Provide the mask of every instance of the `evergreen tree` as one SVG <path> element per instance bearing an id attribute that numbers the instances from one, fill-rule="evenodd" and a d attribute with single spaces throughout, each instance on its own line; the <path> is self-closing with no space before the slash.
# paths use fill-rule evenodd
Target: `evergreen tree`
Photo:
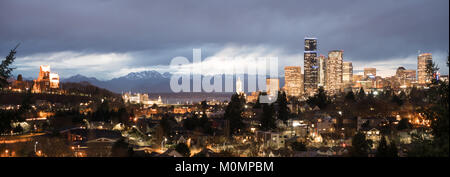
<path id="1" fill-rule="evenodd" d="M 397 130 L 403 130 L 411 128 L 411 124 L 410 124 L 408 119 L 404 118 L 400 120 L 397 126 Z"/>
<path id="2" fill-rule="evenodd" d="M 194 115 L 191 117 L 189 117 L 184 120 L 183 121 L 183 127 L 188 130 L 192 130 L 191 131 L 195 129 L 198 125 L 198 119 L 196 114 L 192 114 Z"/>
<path id="3" fill-rule="evenodd" d="M 372 147 L 372 142 L 371 140 L 367 140 L 364 133 L 360 132 L 358 132 L 352 139 L 352 146 L 350 150 L 350 155 L 356 157 L 367 157 L 368 155 L 368 150 L 369 152 L 371 145 Z"/>
<path id="4" fill-rule="evenodd" d="M 212 127 L 212 123 L 208 120 L 208 118 L 206 114 L 203 114 L 201 118 L 199 120 L 199 125 L 202 130 L 203 133 L 211 135 L 212 133 L 213 135 L 213 131 L 214 131 Z"/>
<path id="5" fill-rule="evenodd" d="M 398 150 L 395 142 L 394 141 L 390 141 L 390 145 L 387 144 L 387 141 L 385 136 L 383 136 L 380 141 L 378 146 L 377 149 L 376 157 L 398 157 Z"/>
<path id="6" fill-rule="evenodd" d="M 418 111 L 423 114 L 425 118 L 431 121 L 431 127 L 433 138 L 432 140 L 425 139 L 419 134 L 413 135 L 413 147 L 408 153 L 409 156 L 433 156 L 437 157 L 442 156 L 449 157 L 449 102 L 448 98 L 449 90 L 449 85 L 448 81 L 444 82 L 436 82 L 431 84 L 436 87 L 431 87 L 426 94 L 428 98 L 428 103 L 430 106 L 425 107 L 424 110 Z M 427 68 L 427 72 L 432 73 L 438 69 L 431 64 Z M 447 61 L 447 66 L 449 64 Z"/>
<path id="7" fill-rule="evenodd" d="M 91 120 L 94 121 L 101 121 L 106 122 L 110 120 L 111 120 L 111 116 L 112 114 L 110 110 L 109 102 L 106 100 L 104 100 L 98 107 L 96 111 L 92 114 L 92 116 Z"/>
<path id="8" fill-rule="evenodd" d="M 390 142 L 389 151 L 389 157 L 398 157 L 398 150 L 395 142 L 393 141 Z"/>
<path id="9" fill-rule="evenodd" d="M 397 104 L 398 106 L 402 106 L 403 105 L 403 101 L 400 97 L 395 94 L 394 94 L 392 98 L 391 102 Z"/>
<path id="10" fill-rule="evenodd" d="M 432 156 L 444 156 L 448 157 L 449 155 L 449 106 L 448 97 L 449 91 L 448 82 L 440 82 L 438 86 L 432 89 L 432 93 L 428 95 L 433 95 L 431 101 L 432 99 L 431 108 L 426 108 L 423 112 L 426 118 L 431 121 L 431 127 L 433 138 L 432 145 L 435 149 L 436 153 Z"/>
<path id="11" fill-rule="evenodd" d="M 234 93 L 236 94 L 233 94 L 229 103 L 225 111 L 224 117 L 229 121 L 230 125 L 230 133 L 235 133 L 240 129 L 244 128 L 245 125 L 242 121 L 242 114 L 244 110 L 245 99 L 241 95 Z"/>
<path id="12" fill-rule="evenodd" d="M 189 157 L 191 153 L 189 148 L 186 144 L 182 143 L 178 144 L 177 144 L 175 148 L 176 151 L 185 157 Z"/>
<path id="13" fill-rule="evenodd" d="M 203 133 L 208 134 L 212 134 L 213 132 L 213 128 L 212 130 L 211 124 L 208 119 L 206 114 L 204 114 L 199 118 L 197 114 L 193 114 L 192 117 L 188 117 L 188 118 L 182 121 L 183 125 L 184 128 L 188 130 L 197 130 L 202 132 Z"/>
<path id="14" fill-rule="evenodd" d="M 355 96 L 353 92 L 354 91 L 351 91 L 347 93 L 345 97 L 345 101 L 348 102 L 354 102 L 355 100 Z"/>
<path id="15" fill-rule="evenodd" d="M 366 95 L 364 89 L 361 87 L 359 91 L 357 96 L 358 100 L 363 100 L 364 99 Z"/>
<path id="16" fill-rule="evenodd" d="M 283 120 L 281 121 L 286 122 L 289 118 L 289 108 L 287 106 L 288 103 L 287 102 L 286 93 L 283 91 L 278 93 L 277 103 L 278 105 L 278 119 Z"/>
<path id="17" fill-rule="evenodd" d="M 398 97 L 401 98 L 399 99 L 403 101 L 402 102 L 407 99 L 406 93 L 403 91 L 401 91 Z"/>
<path id="18" fill-rule="evenodd" d="M 312 106 L 317 106 L 321 109 L 325 109 L 327 106 L 329 102 L 325 92 L 322 86 L 318 89 L 318 93 L 313 96 L 308 98 L 307 103 Z"/>
<path id="19" fill-rule="evenodd" d="M 264 130 L 271 130 L 275 128 L 276 128 L 275 120 L 274 115 L 274 109 L 272 104 L 265 104 L 267 103 L 263 104 L 263 115 L 261 118 L 261 129 Z"/>
<path id="20" fill-rule="evenodd" d="M 424 96 L 422 91 L 416 88 L 418 87 L 414 86 L 413 87 L 410 92 L 408 97 L 411 103 L 413 103 L 415 105 L 421 105 L 421 104 L 423 101 Z"/>
<path id="21" fill-rule="evenodd" d="M 383 91 L 380 98 L 384 100 L 391 100 L 392 95 L 392 91 L 390 90 L 387 90 Z"/>
<path id="22" fill-rule="evenodd" d="M 15 58 L 16 51 L 17 47 L 18 49 L 19 43 L 16 47 L 11 50 L 10 51 L 9 55 L 4 58 L 6 59 L 2 61 L 0 65 L 0 87 L 4 87 L 8 85 L 9 84 L 7 80 L 12 76 L 12 72 L 15 68 L 10 67 L 10 65 L 14 62 Z"/>
<path id="23" fill-rule="evenodd" d="M 132 146 L 131 148 L 129 145 L 130 144 L 126 142 L 125 139 L 121 138 L 122 139 L 117 140 L 113 145 L 111 149 L 111 156 L 114 157 L 128 157 L 132 156 L 133 152 Z"/>
<path id="24" fill-rule="evenodd" d="M 165 113 L 160 121 L 160 125 L 163 133 L 164 134 L 162 135 L 167 137 L 171 135 L 172 129 L 176 123 L 176 120 L 171 116 Z"/>
<path id="25" fill-rule="evenodd" d="M 259 93 L 255 104 L 253 107 L 253 108 L 257 109 L 261 108 L 260 97 L 262 95 L 266 95 L 265 91 L 264 93 Z"/>
<path id="26" fill-rule="evenodd" d="M 4 133 L 11 130 L 11 120 L 12 120 L 17 117 L 17 113 L 16 111 L 6 110 L 0 109 L 0 133 Z"/>
<path id="27" fill-rule="evenodd" d="M 120 107 L 117 113 L 116 122 L 117 123 L 119 123 L 128 124 L 130 115 L 126 109 L 125 107 L 121 107 L 121 109 Z"/>
<path id="28" fill-rule="evenodd" d="M 205 100 L 203 100 L 200 105 L 201 106 L 201 110 L 205 113 L 208 107 L 207 101 Z"/>
<path id="29" fill-rule="evenodd" d="M 429 77 L 430 77 L 431 81 L 432 82 L 428 85 L 436 85 L 438 84 L 438 80 L 434 78 L 433 77 L 435 73 L 439 70 L 438 66 L 432 61 L 429 63 L 427 63 L 426 68 L 426 72 Z"/>
<path id="30" fill-rule="evenodd" d="M 291 145 L 292 150 L 297 151 L 307 151 L 306 145 L 302 142 L 293 142 Z"/>
<path id="31" fill-rule="evenodd" d="M 378 145 L 377 150 L 376 157 L 389 157 L 389 153 L 390 149 L 387 144 L 387 142 L 385 136 L 382 136 L 382 137 Z"/>
<path id="32" fill-rule="evenodd" d="M 32 94 L 30 89 L 23 97 L 21 105 L 18 111 L 18 115 L 17 120 L 13 120 L 21 122 L 25 120 L 27 115 L 31 111 L 32 107 L 31 105 L 33 104 L 32 99 Z"/>

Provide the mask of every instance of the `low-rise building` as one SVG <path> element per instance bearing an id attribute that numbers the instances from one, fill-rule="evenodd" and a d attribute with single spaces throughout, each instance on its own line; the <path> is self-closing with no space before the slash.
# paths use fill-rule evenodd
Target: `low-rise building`
<path id="1" fill-rule="evenodd" d="M 381 135 L 380 130 L 379 130 L 376 128 L 363 128 L 361 131 L 366 135 L 366 139 L 371 140 L 372 142 L 372 147 L 373 149 L 377 148 L 378 144 L 381 139 Z"/>
<path id="2" fill-rule="evenodd" d="M 261 143 L 266 147 L 274 148 L 277 149 L 281 148 L 285 146 L 285 142 L 286 138 L 280 133 L 279 132 L 263 131 L 256 131 L 256 134 L 255 134 L 257 142 Z"/>

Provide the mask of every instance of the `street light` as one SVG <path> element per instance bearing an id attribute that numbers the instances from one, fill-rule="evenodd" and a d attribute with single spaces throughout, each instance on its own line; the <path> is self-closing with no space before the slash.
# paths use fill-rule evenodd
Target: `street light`
<path id="1" fill-rule="evenodd" d="M 161 143 L 161 150 L 163 150 L 164 145 L 167 141 L 167 138 L 165 136 L 164 139 Z"/>
<path id="2" fill-rule="evenodd" d="M 34 151 L 36 154 L 37 148 L 38 140 L 37 142 L 36 140 L 34 147 Z"/>

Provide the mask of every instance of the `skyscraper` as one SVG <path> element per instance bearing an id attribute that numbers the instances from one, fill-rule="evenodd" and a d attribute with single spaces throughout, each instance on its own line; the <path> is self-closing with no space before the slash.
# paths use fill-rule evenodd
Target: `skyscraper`
<path id="1" fill-rule="evenodd" d="M 34 82 L 33 89 L 32 87 L 33 92 L 39 93 L 49 91 L 54 90 L 59 88 L 59 75 L 55 73 L 51 73 L 49 65 L 41 65 L 40 68 L 39 76 L 38 77 Z"/>
<path id="2" fill-rule="evenodd" d="M 305 93 L 309 95 L 313 95 L 315 92 L 318 86 L 318 79 L 319 64 L 317 60 L 317 39 L 315 38 L 305 38 L 304 57 L 304 87 Z"/>
<path id="3" fill-rule="evenodd" d="M 303 92 L 303 82 L 301 78 L 301 67 L 299 66 L 286 66 L 285 69 L 285 86 L 284 86 L 287 96 L 293 96 L 297 97 L 301 95 Z"/>
<path id="4" fill-rule="evenodd" d="M 417 76 L 418 80 L 418 84 L 423 84 L 430 83 L 431 81 L 432 75 L 427 73 L 426 70 L 428 64 L 432 63 L 432 54 L 430 53 L 423 53 L 418 56 L 417 72 L 418 72 Z"/>
<path id="5" fill-rule="evenodd" d="M 340 91 L 342 86 L 343 80 L 343 51 L 341 50 L 333 50 L 328 53 L 327 66 L 327 77 L 326 81 L 327 87 L 326 86 L 327 93 L 331 95 L 336 93 Z"/>
<path id="6" fill-rule="evenodd" d="M 325 56 L 321 55 L 318 57 L 319 67 L 319 73 L 318 75 L 319 79 L 318 79 L 319 81 L 318 86 L 326 87 L 326 61 L 327 63 Z"/>
<path id="7" fill-rule="evenodd" d="M 49 79 L 50 75 L 50 66 L 48 65 L 41 65 L 40 68 L 39 77 L 38 75 L 38 80 L 42 80 Z"/>
<path id="8" fill-rule="evenodd" d="M 352 62 L 343 62 L 343 76 L 342 78 L 343 82 L 345 88 L 350 87 L 352 86 L 353 70 Z"/>
<path id="9" fill-rule="evenodd" d="M 397 88 L 398 87 L 404 88 L 411 87 L 416 81 L 416 70 L 407 70 L 403 67 L 399 67 L 396 71 L 396 74 L 394 78 L 395 81 L 391 85 L 391 87 Z"/>
<path id="10" fill-rule="evenodd" d="M 276 95 L 279 90 L 279 79 L 275 78 L 267 78 L 266 81 L 266 85 L 267 95 L 272 96 Z"/>

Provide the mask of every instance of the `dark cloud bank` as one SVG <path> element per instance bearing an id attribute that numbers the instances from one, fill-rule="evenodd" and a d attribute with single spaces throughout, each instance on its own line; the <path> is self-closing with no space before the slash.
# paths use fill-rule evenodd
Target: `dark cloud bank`
<path id="1" fill-rule="evenodd" d="M 24 57 L 39 53 L 70 51 L 85 53 L 117 53 L 138 52 L 137 59 L 123 64 L 128 66 L 135 65 L 144 66 L 167 65 L 170 59 L 179 55 L 192 57 L 192 48 L 202 47 L 205 55 L 211 55 L 228 44 L 249 45 L 263 45 L 275 48 L 281 48 L 287 55 L 304 52 L 302 40 L 306 36 L 316 36 L 319 40 L 319 51 L 324 54 L 333 49 L 341 49 L 345 51 L 345 57 L 355 62 L 367 62 L 382 61 L 395 58 L 403 58 L 417 54 L 418 50 L 435 53 L 442 57 L 447 54 L 449 39 L 449 0 L 401 0 L 397 1 L 383 0 L 296 1 L 274 1 L 258 0 L 236 1 L 121 1 L 117 0 L 77 1 L 69 1 L 49 0 L 41 1 L 1 0 L 0 5 L 0 51 L 3 56 L 18 42 L 22 43 L 18 57 Z M 443 66 L 445 58 L 437 58 L 443 73 L 448 73 L 448 68 Z"/>

